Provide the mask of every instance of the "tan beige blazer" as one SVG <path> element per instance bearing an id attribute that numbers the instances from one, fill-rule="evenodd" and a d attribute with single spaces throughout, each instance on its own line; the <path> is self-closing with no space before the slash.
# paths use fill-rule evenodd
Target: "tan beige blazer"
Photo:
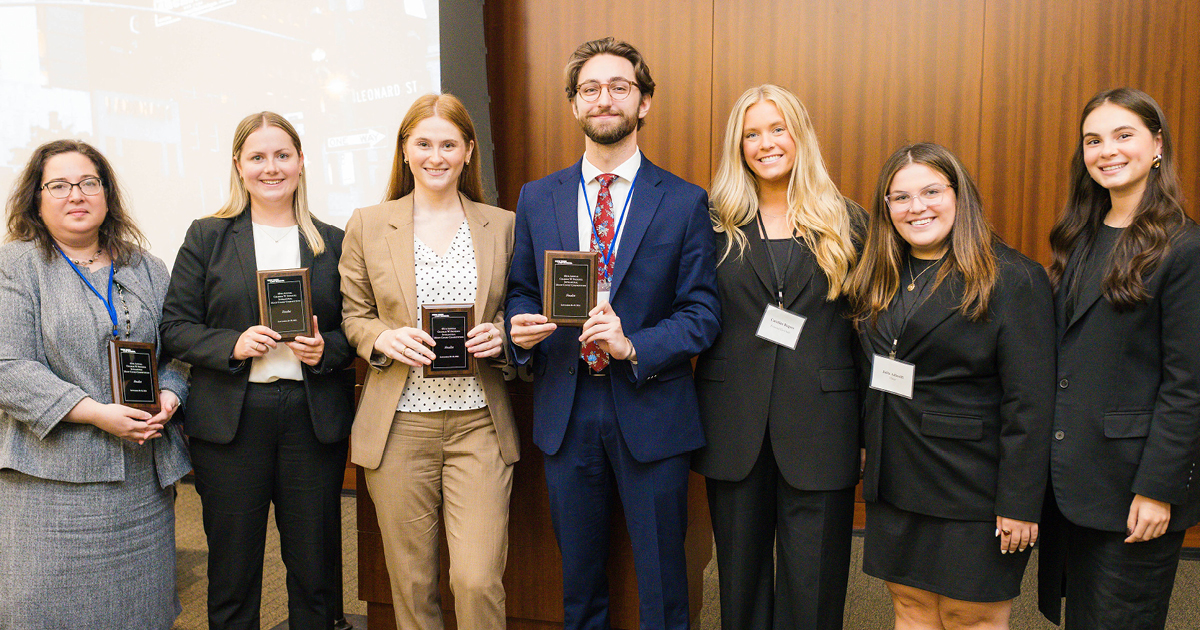
<path id="1" fill-rule="evenodd" d="M 351 346 L 371 365 L 351 431 L 351 461 L 370 470 L 379 467 L 395 412 L 411 368 L 374 352 L 374 342 L 383 331 L 403 327 L 420 327 L 415 278 L 413 199 L 411 194 L 400 199 L 356 210 L 347 225 L 339 267 L 343 297 L 343 328 Z M 492 321 L 503 332 L 503 307 L 509 263 L 512 255 L 514 215 L 506 210 L 474 202 L 460 195 L 471 235 L 478 271 L 475 307 L 477 322 Z M 477 361 L 479 376 L 495 427 L 503 460 L 510 465 L 519 459 L 518 437 L 502 372 L 494 361 Z"/>

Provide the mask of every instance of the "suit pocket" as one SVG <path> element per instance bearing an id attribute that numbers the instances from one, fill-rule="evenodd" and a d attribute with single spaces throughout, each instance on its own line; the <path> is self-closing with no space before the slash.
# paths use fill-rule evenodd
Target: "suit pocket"
<path id="1" fill-rule="evenodd" d="M 856 389 L 858 385 L 856 370 L 852 368 L 830 369 L 820 369 L 819 374 L 822 392 L 848 391 Z"/>
<path id="2" fill-rule="evenodd" d="M 700 379 L 715 381 L 725 381 L 725 369 L 726 359 L 705 359 L 697 363 L 697 369 L 696 376 Z"/>
<path id="3" fill-rule="evenodd" d="M 983 435 L 983 422 L 982 417 L 976 416 L 954 415 L 934 413 L 923 413 L 921 419 L 921 433 L 926 436 L 965 440 L 981 440 Z"/>
<path id="4" fill-rule="evenodd" d="M 1123 412 L 1105 413 L 1104 418 L 1104 434 L 1106 438 L 1120 439 L 1125 438 L 1143 438 L 1148 435 L 1152 416 L 1152 411 L 1134 411 L 1132 412 Z"/>

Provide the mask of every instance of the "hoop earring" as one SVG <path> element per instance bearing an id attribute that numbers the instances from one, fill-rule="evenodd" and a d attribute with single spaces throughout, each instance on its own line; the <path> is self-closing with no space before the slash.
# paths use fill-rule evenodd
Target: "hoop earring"
<path id="1" fill-rule="evenodd" d="M 1152 169 L 1156 169 L 1160 168 L 1162 160 L 1162 154 L 1156 155 L 1152 164 Z"/>

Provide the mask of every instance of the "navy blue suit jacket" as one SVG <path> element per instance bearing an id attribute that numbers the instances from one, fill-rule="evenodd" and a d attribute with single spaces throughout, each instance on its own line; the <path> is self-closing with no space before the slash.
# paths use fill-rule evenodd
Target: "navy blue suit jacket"
<path id="1" fill-rule="evenodd" d="M 643 156 L 615 259 L 610 302 L 638 355 L 636 372 L 628 361 L 612 361 L 610 378 L 620 431 L 636 460 L 650 462 L 693 450 L 705 445 L 691 373 L 690 359 L 710 346 L 720 330 L 720 312 L 715 273 L 714 241 L 705 191 L 657 167 Z M 516 211 L 515 240 L 505 313 L 509 329 L 513 315 L 542 312 L 543 253 L 547 250 L 578 251 L 578 196 L 580 188 L 581 161 L 572 166 L 523 186 Z M 547 454 L 556 454 L 563 442 L 574 400 L 580 351 L 579 327 L 561 327 L 530 350 L 513 347 L 518 364 L 530 362 L 535 376 L 533 442 Z"/>

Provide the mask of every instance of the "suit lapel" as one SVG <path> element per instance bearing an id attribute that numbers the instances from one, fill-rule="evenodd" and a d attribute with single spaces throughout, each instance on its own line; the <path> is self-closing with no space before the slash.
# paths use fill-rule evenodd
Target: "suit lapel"
<path id="1" fill-rule="evenodd" d="M 477 274 L 477 286 L 475 294 L 475 315 L 477 321 L 473 322 L 472 326 L 480 324 L 489 295 L 491 280 L 490 274 L 495 246 L 494 232 L 488 227 L 489 223 L 486 217 L 474 202 L 460 194 L 461 201 L 471 234 L 471 239 L 475 257 Z"/>
<path id="2" fill-rule="evenodd" d="M 900 336 L 897 346 L 897 356 L 902 357 L 937 326 L 952 315 L 957 312 L 958 298 L 962 292 L 962 282 L 957 273 L 951 273 L 924 302 L 916 308 Z M 902 280 L 898 291 L 906 290 Z"/>
<path id="3" fill-rule="evenodd" d="M 417 298 L 415 282 L 415 268 L 413 206 L 413 198 L 410 194 L 394 202 L 390 213 L 389 226 L 393 229 L 385 237 L 396 277 L 400 279 L 400 295 L 405 307 L 404 312 L 409 319 L 401 324 L 410 326 L 417 322 Z"/>
<path id="4" fill-rule="evenodd" d="M 790 306 L 794 304 L 811 281 L 818 268 L 815 264 L 802 267 L 803 254 L 799 251 L 804 247 L 803 243 L 795 243 L 790 262 L 787 262 L 786 277 L 795 279 L 790 283 L 785 283 L 784 304 Z"/>
<path id="5" fill-rule="evenodd" d="M 1103 288 L 1102 283 L 1092 285 L 1079 275 L 1085 273 L 1085 255 L 1077 248 L 1069 262 L 1070 270 L 1070 277 L 1064 278 L 1059 294 L 1063 297 L 1056 300 L 1056 308 L 1060 311 L 1061 317 L 1060 321 L 1067 321 L 1062 329 L 1064 333 L 1084 316 L 1083 315 L 1103 296 Z M 1074 308 L 1069 321 L 1066 320 L 1066 304 L 1069 299 L 1069 290 L 1072 285 L 1079 286 L 1081 290 L 1077 297 Z"/>
<path id="6" fill-rule="evenodd" d="M 614 272 L 610 298 L 615 297 L 636 253 L 653 219 L 664 193 L 660 186 L 661 178 L 658 169 L 643 154 L 642 163 L 637 173 L 624 225 L 619 232 L 619 243 L 615 253 Z"/>
<path id="7" fill-rule="evenodd" d="M 257 266 L 253 234 L 253 228 L 249 208 L 235 218 L 231 229 L 243 281 L 245 285 L 245 294 L 252 296 L 249 305 L 251 313 L 250 319 L 255 322 L 259 321 L 259 303 L 258 298 L 259 290 L 257 278 Z"/>
<path id="8" fill-rule="evenodd" d="M 554 212 L 560 238 L 561 249 L 565 251 L 580 251 L 578 204 L 579 185 L 582 160 L 567 171 L 568 175 L 563 178 L 553 192 Z"/>
<path id="9" fill-rule="evenodd" d="M 740 228 L 746 236 L 747 242 L 747 251 L 745 255 L 751 267 L 762 284 L 773 298 L 776 290 L 773 285 L 769 258 L 765 248 L 768 244 L 761 239 L 756 222 L 753 222 Z"/>

